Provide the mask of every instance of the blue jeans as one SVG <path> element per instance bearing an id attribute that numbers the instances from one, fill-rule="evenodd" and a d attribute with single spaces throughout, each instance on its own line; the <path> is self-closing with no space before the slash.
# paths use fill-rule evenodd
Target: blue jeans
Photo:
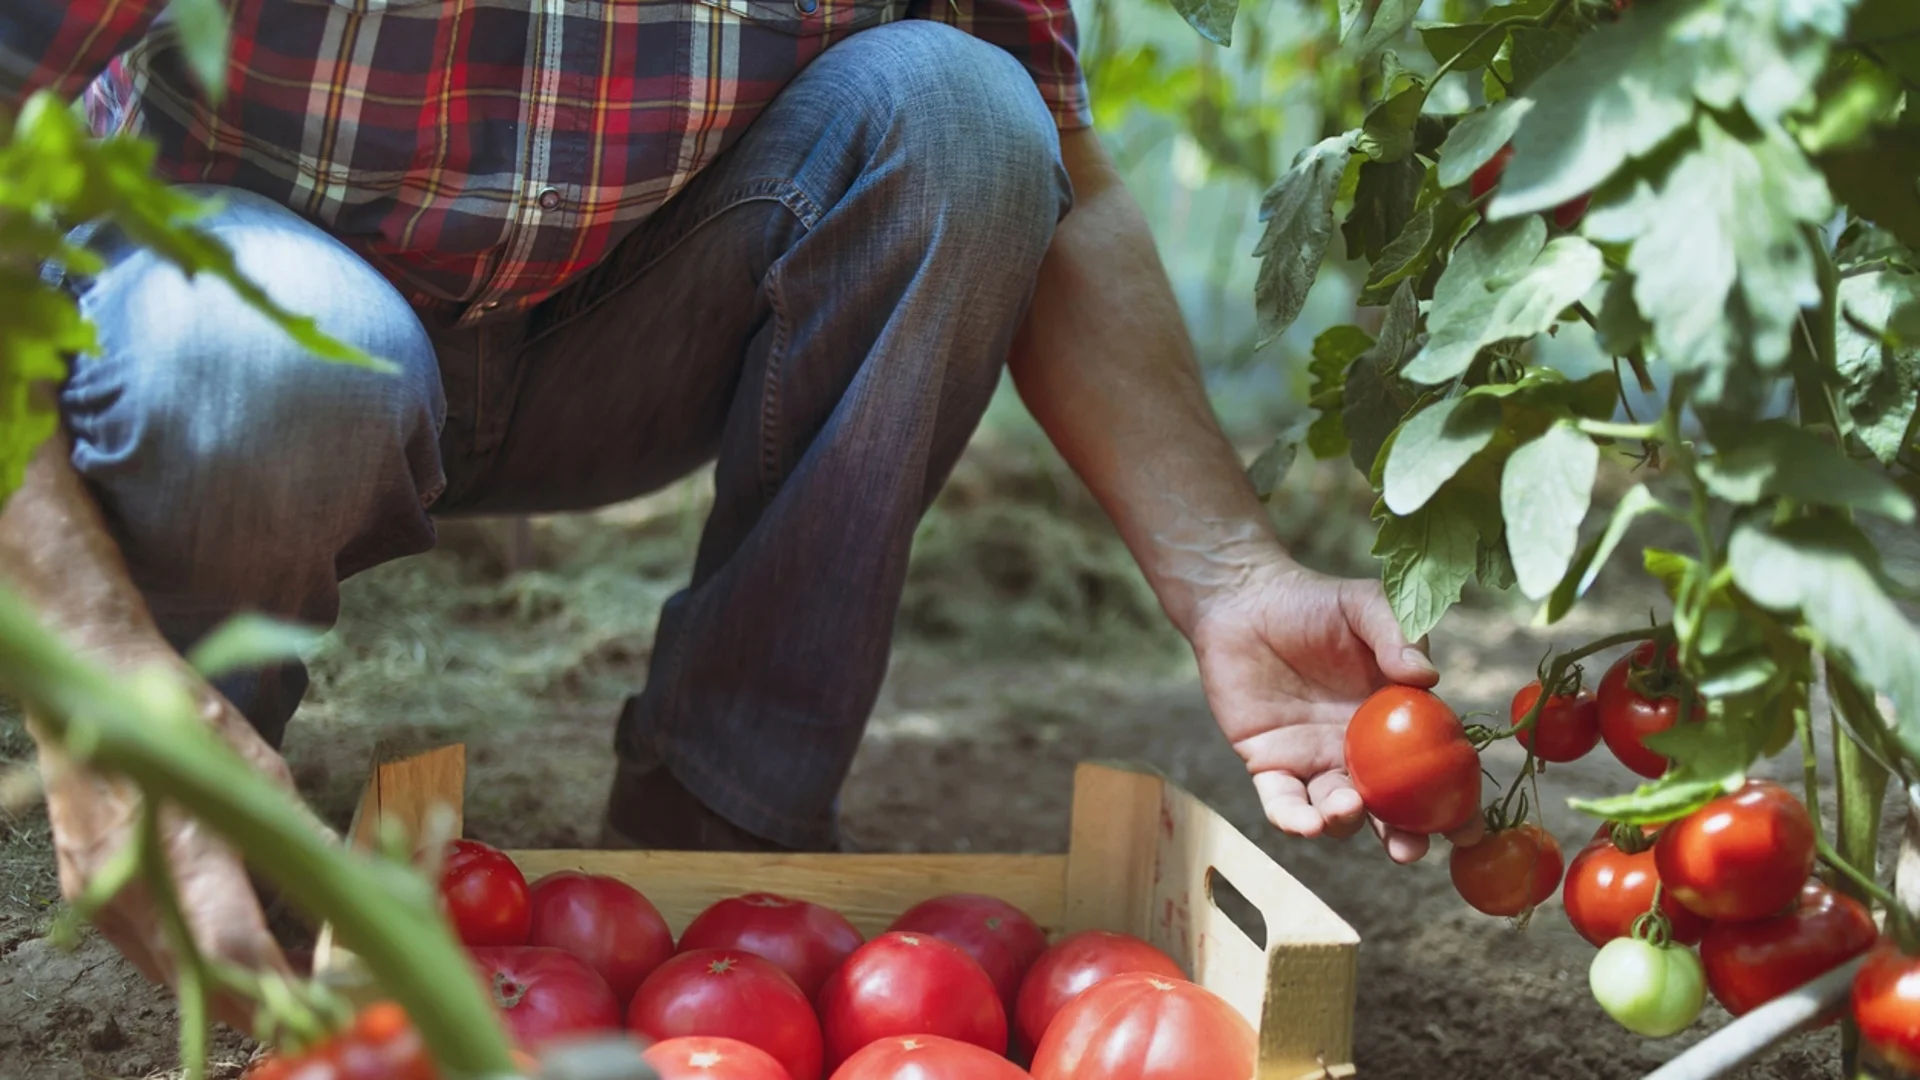
<path id="1" fill-rule="evenodd" d="M 1072 199 L 1054 126 L 1028 74 L 1007 54 L 944 25 L 908 20 L 856 34 L 812 62 L 740 141 L 584 278 L 527 316 L 460 330 L 424 318 L 348 248 L 283 207 L 234 189 L 211 227 L 276 299 L 405 370 L 398 378 L 316 362 L 212 280 L 189 281 L 145 253 L 108 241 L 109 270 L 72 286 L 101 332 L 99 353 L 78 359 L 61 401 L 77 468 L 95 493 L 161 627 L 182 648 L 233 612 L 258 611 L 329 627 L 337 617 L 342 578 L 434 545 L 436 515 L 578 511 L 654 491 L 711 460 L 717 489 L 689 587 L 665 605 L 646 687 L 623 710 L 615 746 L 624 763 L 663 764 L 703 802 L 744 829 L 790 847 L 830 842 L 835 802 L 882 681 L 914 529 L 987 408 L 1055 227 Z M 307 684 L 297 665 L 221 686 L 271 741 L 278 741 Z"/>

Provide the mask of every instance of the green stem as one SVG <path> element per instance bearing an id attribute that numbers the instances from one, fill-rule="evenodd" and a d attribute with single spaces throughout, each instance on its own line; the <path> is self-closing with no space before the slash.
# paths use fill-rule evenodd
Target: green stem
<path id="1" fill-rule="evenodd" d="M 176 805 L 228 840 L 311 917 L 332 923 L 340 941 L 362 959 L 387 994 L 405 1009 L 446 1075 L 457 1079 L 516 1075 L 505 1030 L 425 882 L 326 841 L 294 798 L 254 770 L 195 716 L 190 699 L 146 677 L 114 677 L 75 656 L 47 632 L 11 594 L 0 589 L 0 689 L 24 704 L 42 735 L 98 771 L 125 776 L 148 798 Z"/>
<path id="2" fill-rule="evenodd" d="M 1560 686 L 1571 666 L 1597 653 L 1622 645 L 1651 640 L 1671 631 L 1671 625 L 1662 624 L 1641 629 L 1621 632 L 1603 637 L 1573 650 L 1556 655 L 1541 683 L 1542 691 L 1526 714 L 1506 730 L 1495 733 L 1493 739 L 1512 737 L 1535 726 L 1550 697 L 1551 689 Z"/>
<path id="3" fill-rule="evenodd" d="M 1517 26 L 1532 26 L 1551 27 L 1572 4 L 1572 0 L 1554 0 L 1553 5 L 1539 16 L 1523 16 L 1504 19 L 1490 25 L 1477 34 L 1466 46 L 1442 63 L 1427 83 L 1429 87 L 1435 86 L 1450 73 L 1461 57 L 1469 54 L 1492 37 L 1506 33 Z"/>
<path id="4" fill-rule="evenodd" d="M 1794 718 L 1796 735 L 1802 749 L 1803 783 L 1806 807 L 1817 832 L 1821 827 L 1822 816 L 1820 811 L 1819 792 L 1818 756 L 1813 737 L 1810 710 L 1803 706 L 1796 706 Z"/>
<path id="5" fill-rule="evenodd" d="M 1584 433 L 1596 437 L 1639 442 L 1650 442 L 1659 441 L 1664 433 L 1658 424 L 1627 424 L 1605 421 L 1582 419 L 1577 422 L 1578 428 Z"/>
<path id="6" fill-rule="evenodd" d="M 138 838 L 133 845 L 139 852 L 138 864 L 158 914 L 173 962 L 175 991 L 178 1002 L 181 1063 L 187 1080 L 206 1080 L 209 1027 L 208 983 L 204 960 L 177 897 L 160 831 L 158 806 L 150 796 L 141 800 Z"/>
<path id="7" fill-rule="evenodd" d="M 1843 730 L 1839 713 L 1851 704 L 1846 693 L 1831 694 L 1833 714 L 1831 718 L 1837 793 L 1837 810 L 1840 852 L 1851 865 L 1873 868 L 1876 863 L 1879 824 L 1889 773 L 1875 761 Z M 1867 895 L 1847 888 L 1857 898 L 1865 900 Z M 1849 716 L 1848 720 L 1859 721 L 1859 717 Z"/>
<path id="8" fill-rule="evenodd" d="M 1870 876 L 1859 870 L 1838 851 L 1823 836 L 1816 836 L 1816 848 L 1820 859 L 1838 871 L 1852 887 L 1842 890 L 1864 901 L 1876 901 L 1890 910 L 1898 908 L 1898 900 Z"/>

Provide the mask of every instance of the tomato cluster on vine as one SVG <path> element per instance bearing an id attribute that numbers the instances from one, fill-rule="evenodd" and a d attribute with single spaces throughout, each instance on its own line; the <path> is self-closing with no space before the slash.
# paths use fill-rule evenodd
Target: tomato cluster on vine
<path id="1" fill-rule="evenodd" d="M 575 1038 L 619 1034 L 635 1039 L 662 1080 L 1093 1080 L 1123 1073 L 1143 1079 L 1250 1076 L 1257 1067 L 1258 1035 L 1250 1022 L 1222 998 L 1192 981 L 1174 959 L 1141 938 L 1101 931 L 1080 931 L 1055 941 L 1019 906 L 975 893 L 937 896 L 911 907 L 870 939 L 839 912 L 820 904 L 767 893 L 749 893 L 714 902 L 688 924 L 677 940 L 659 910 L 640 890 L 612 877 L 565 870 L 528 883 L 510 856 L 475 840 L 450 844 L 439 874 L 441 907 L 487 987 L 529 1075 L 537 1071 L 531 1055 Z M 250 1075 L 256 1080 L 433 1080 L 438 1074 L 397 1006 L 370 1008 L 331 1044 L 264 1060 Z M 318 1071 L 334 1060 L 390 1063 L 389 1072 Z"/>

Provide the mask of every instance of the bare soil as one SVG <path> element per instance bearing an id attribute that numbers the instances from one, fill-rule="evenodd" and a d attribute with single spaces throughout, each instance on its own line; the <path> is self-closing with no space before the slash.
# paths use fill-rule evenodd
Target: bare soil
<path id="1" fill-rule="evenodd" d="M 976 447 L 923 529 L 892 672 L 843 802 L 849 836 L 868 851 L 1061 851 L 1065 843 L 1073 765 L 1086 758 L 1147 761 L 1219 808 L 1346 918 L 1362 936 L 1356 1055 L 1361 1077 L 1600 1080 L 1641 1076 L 1729 1019 L 1715 1006 L 1685 1035 L 1653 1043 L 1620 1031 L 1593 1004 L 1584 981 L 1591 949 L 1572 932 L 1556 899 L 1522 928 L 1472 912 L 1451 891 L 1443 843 L 1420 865 L 1393 866 L 1368 834 L 1347 842 L 1287 840 L 1265 827 L 1243 767 L 1217 733 L 1181 643 L 1168 631 L 1111 531 L 1047 457 L 1018 442 Z M 610 766 L 610 735 L 619 700 L 642 678 L 656 608 L 684 576 L 704 505 L 700 482 L 596 515 L 535 522 L 531 565 L 511 568 L 495 530 L 449 526 L 440 550 L 351 581 L 345 618 L 315 662 L 316 688 L 286 747 L 303 792 L 341 826 L 375 752 L 463 739 L 470 747 L 469 835 L 522 847 L 591 844 Z M 0 825 L 0 1080 L 70 1080 L 164 1076 L 176 1061 L 170 1002 L 91 934 L 67 952 L 46 938 L 59 902 L 42 817 L 33 812 Z M 1548 635 L 1528 625 L 1531 612 L 1476 595 L 1433 636 L 1445 694 L 1460 711 L 1499 710 L 1546 650 L 1644 621 L 1661 598 L 1606 577 L 1583 609 Z M 1303 556 L 1331 569 L 1367 573 L 1361 536 L 1367 501 L 1332 470 L 1296 475 L 1274 506 Z M 1565 796 L 1627 790 L 1634 778 L 1602 753 L 1545 777 L 1545 821 L 1571 854 L 1594 824 L 1565 806 Z M 1795 1039 L 1744 1074 L 1772 1080 L 1837 1076 L 1837 1038 L 1830 1032 Z M 224 1076 L 236 1076 L 249 1044 L 228 1032 L 217 1043 Z M 16 720 L 0 720 L 0 759 L 30 753 Z M 1494 772 L 1511 776 L 1520 759 L 1508 748 L 1492 751 Z M 1798 769 L 1792 754 L 1775 763 L 1783 774 Z"/>

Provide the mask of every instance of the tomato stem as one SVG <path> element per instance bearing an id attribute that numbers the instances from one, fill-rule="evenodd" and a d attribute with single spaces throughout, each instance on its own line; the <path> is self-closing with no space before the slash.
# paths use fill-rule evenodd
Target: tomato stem
<path id="1" fill-rule="evenodd" d="M 202 1080 L 206 1077 L 209 1012 L 204 960 L 196 944 L 173 887 L 159 825 L 159 809 L 151 795 L 141 797 L 136 838 L 129 846 L 135 850 L 135 860 L 156 906 L 172 957 L 175 993 L 178 1000 L 180 1056 L 186 1080 Z"/>
<path id="2" fill-rule="evenodd" d="M 1843 857 L 1824 836 L 1816 835 L 1816 850 L 1821 860 L 1845 876 L 1859 891 L 1858 895 L 1864 895 L 1880 903 L 1890 911 L 1899 910 L 1898 899 L 1869 875 L 1861 871 Z"/>
<path id="3" fill-rule="evenodd" d="M 1671 624 L 1656 624 L 1646 629 L 1620 632 L 1597 639 L 1585 645 L 1557 655 L 1541 681 L 1542 691 L 1524 716 L 1504 731 L 1498 733 L 1494 738 L 1509 738 L 1534 728 L 1550 699 L 1544 688 L 1562 685 L 1566 679 L 1568 670 L 1586 658 L 1614 647 L 1657 639 L 1672 633 Z"/>

